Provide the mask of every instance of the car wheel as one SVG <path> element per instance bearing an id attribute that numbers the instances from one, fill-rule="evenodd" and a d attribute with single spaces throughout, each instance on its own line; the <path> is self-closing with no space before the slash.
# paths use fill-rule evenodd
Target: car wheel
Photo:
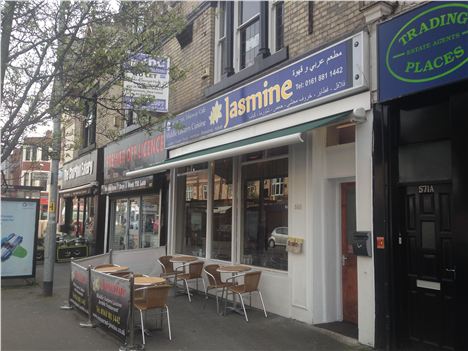
<path id="1" fill-rule="evenodd" d="M 270 239 L 272 240 L 269 240 L 268 245 L 270 248 L 274 248 L 275 247 L 275 243 L 274 240 Z"/>

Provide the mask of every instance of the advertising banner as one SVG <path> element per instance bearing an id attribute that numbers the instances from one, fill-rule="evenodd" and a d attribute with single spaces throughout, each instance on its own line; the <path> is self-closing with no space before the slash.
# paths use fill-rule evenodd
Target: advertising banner
<path id="1" fill-rule="evenodd" d="M 126 68 L 124 82 L 124 108 L 128 109 L 154 111 L 155 112 L 168 112 L 169 78 L 169 67 L 170 63 L 169 58 L 153 58 L 145 54 L 139 53 L 132 56 L 129 63 Z M 142 72 L 143 68 L 145 72 Z M 137 73 L 139 70 L 141 73 Z"/>
<path id="2" fill-rule="evenodd" d="M 91 296 L 91 310 L 92 316 L 119 337 L 125 339 L 127 335 L 129 316 L 131 306 L 130 295 L 131 289 L 129 280 L 94 271 L 93 269 L 91 272 L 92 287 Z"/>
<path id="3" fill-rule="evenodd" d="M 107 144 L 104 150 L 104 183 L 108 184 L 112 182 L 128 179 L 125 175 L 127 171 L 148 167 L 160 163 L 166 159 L 167 153 L 164 147 L 164 134 L 156 130 L 150 133 L 144 130 L 127 136 L 117 141 Z"/>
<path id="4" fill-rule="evenodd" d="M 468 3 L 458 2 L 433 2 L 401 15 L 379 25 L 378 30 L 379 75 L 379 100 L 382 102 L 417 92 L 463 80 L 468 78 L 468 38 L 467 34 L 468 12 Z"/>
<path id="5" fill-rule="evenodd" d="M 365 37 L 362 32 L 355 36 L 344 40 L 334 45 L 312 54 L 285 67 L 181 114 L 166 124 L 165 145 L 168 148 L 188 143 L 204 136 L 218 134 L 234 128 L 262 121 L 268 118 L 272 118 L 291 111 L 305 108 L 347 95 L 365 88 L 365 70 L 364 57 Z"/>
<path id="6" fill-rule="evenodd" d="M 85 313 L 88 313 L 89 279 L 89 277 L 87 269 L 79 265 L 72 262 L 71 265 L 71 271 L 70 292 L 69 299 L 70 303 L 78 309 Z"/>
<path id="7" fill-rule="evenodd" d="M 39 215 L 39 200 L 25 199 L 13 199 L 1 198 L 1 278 L 35 277 L 37 234 Z"/>

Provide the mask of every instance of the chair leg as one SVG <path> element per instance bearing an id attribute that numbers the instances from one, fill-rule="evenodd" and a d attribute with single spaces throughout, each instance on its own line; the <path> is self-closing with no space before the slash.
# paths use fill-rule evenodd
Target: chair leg
<path id="1" fill-rule="evenodd" d="M 241 294 L 238 294 L 240 298 L 242 306 L 246 321 L 248 322 L 248 319 L 244 303 L 243 298 Z"/>
<path id="2" fill-rule="evenodd" d="M 172 340 L 171 331 L 170 317 L 169 313 L 169 309 L 167 305 L 165 306 L 166 308 L 167 320 L 168 324 L 169 338 L 169 340 Z"/>
<path id="3" fill-rule="evenodd" d="M 264 303 L 261 292 L 258 290 L 257 290 L 259 294 L 261 301 L 264 311 L 265 316 L 267 319 L 267 314 Z"/>
<path id="4" fill-rule="evenodd" d="M 142 339 L 143 345 L 145 345 L 145 341 L 144 328 L 143 314 L 142 310 L 139 310 L 140 314 L 141 326 Z"/>
<path id="5" fill-rule="evenodd" d="M 219 305 L 218 292 L 218 288 L 215 288 L 216 306 L 217 304 L 217 314 L 219 314 Z"/>
<path id="6" fill-rule="evenodd" d="M 191 298 L 189 289 L 187 280 L 184 279 L 184 281 L 185 283 L 188 296 L 189 302 L 191 302 Z"/>
<path id="7" fill-rule="evenodd" d="M 202 281 L 205 293 L 206 293 L 206 286 L 205 282 L 203 278 L 200 278 Z M 198 282 L 198 279 L 197 280 Z"/>

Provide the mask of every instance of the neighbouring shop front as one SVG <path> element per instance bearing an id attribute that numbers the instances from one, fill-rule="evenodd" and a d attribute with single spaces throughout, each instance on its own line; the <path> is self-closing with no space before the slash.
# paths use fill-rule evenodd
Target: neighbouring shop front
<path id="1" fill-rule="evenodd" d="M 140 176 L 167 169 L 171 171 L 168 253 L 194 255 L 214 263 L 244 263 L 262 271 L 261 286 L 267 310 L 313 324 L 348 321 L 354 324 L 355 338 L 372 346 L 374 337 L 373 262 L 371 248 L 371 129 L 370 98 L 366 83 L 368 79 L 367 35 L 358 33 L 224 94 L 179 115 L 167 125 L 165 136 L 169 159 L 161 165 L 128 172 L 128 176 Z M 354 251 L 358 230 L 361 236 L 359 243 L 365 247 L 360 252 Z M 253 304 L 258 306 L 259 300 L 253 299 Z"/>
<path id="2" fill-rule="evenodd" d="M 141 177 L 126 177 L 126 172 L 136 169 L 153 165 L 164 161 L 167 153 L 164 149 L 164 137 L 162 133 L 157 131 L 151 132 L 143 130 L 126 136 L 118 141 L 108 144 L 104 149 L 104 183 L 101 188 L 102 194 L 106 194 L 107 248 L 114 250 L 121 250 L 151 247 L 158 247 L 166 244 L 167 179 L 166 173 L 162 173 Z"/>
<path id="3" fill-rule="evenodd" d="M 96 149 L 62 166 L 62 186 L 60 191 L 59 226 L 58 231 L 63 234 L 63 242 L 75 239 L 77 243 L 87 245 L 87 254 L 92 255 L 98 254 L 103 252 L 104 235 L 103 237 L 104 222 L 103 218 L 104 214 L 102 201 L 100 201 L 100 186 L 102 183 L 102 161 L 103 149 Z M 82 255 L 86 254 L 84 249 Z"/>
<path id="4" fill-rule="evenodd" d="M 377 304 L 382 308 L 377 314 L 379 340 L 395 348 L 466 350 L 468 346 L 466 322 L 468 287 L 468 117 L 468 43 L 467 36 L 468 4 L 461 2 L 432 2 L 382 23 L 378 29 L 379 55 L 379 103 L 376 107 L 374 131 L 375 141 L 374 166 L 375 187 L 374 196 L 374 230 L 377 234 L 376 263 Z"/>

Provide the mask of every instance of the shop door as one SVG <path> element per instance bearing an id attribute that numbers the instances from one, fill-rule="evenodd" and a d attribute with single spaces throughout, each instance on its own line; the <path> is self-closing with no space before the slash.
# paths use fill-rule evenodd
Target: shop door
<path id="1" fill-rule="evenodd" d="M 140 248 L 140 201 L 139 197 L 129 198 L 129 215 L 128 238 L 128 248 L 133 249 Z"/>
<path id="2" fill-rule="evenodd" d="M 353 253 L 351 240 L 353 233 L 356 229 L 356 202 L 355 183 L 343 183 L 341 186 L 341 221 L 342 243 L 342 293 L 343 315 L 343 320 L 349 322 L 356 324 L 358 323 L 358 310 L 357 287 L 357 257 Z"/>
<path id="3" fill-rule="evenodd" d="M 452 230 L 451 226 L 452 208 L 451 184 L 420 184 L 403 187 L 401 208 L 404 212 L 401 216 L 401 223 L 397 246 L 402 261 L 401 284 L 402 288 L 399 304 L 402 309 L 400 322 L 403 344 L 423 350 L 433 347 L 447 349 L 454 349 L 455 312 L 455 290 L 456 268 L 454 264 Z"/>

